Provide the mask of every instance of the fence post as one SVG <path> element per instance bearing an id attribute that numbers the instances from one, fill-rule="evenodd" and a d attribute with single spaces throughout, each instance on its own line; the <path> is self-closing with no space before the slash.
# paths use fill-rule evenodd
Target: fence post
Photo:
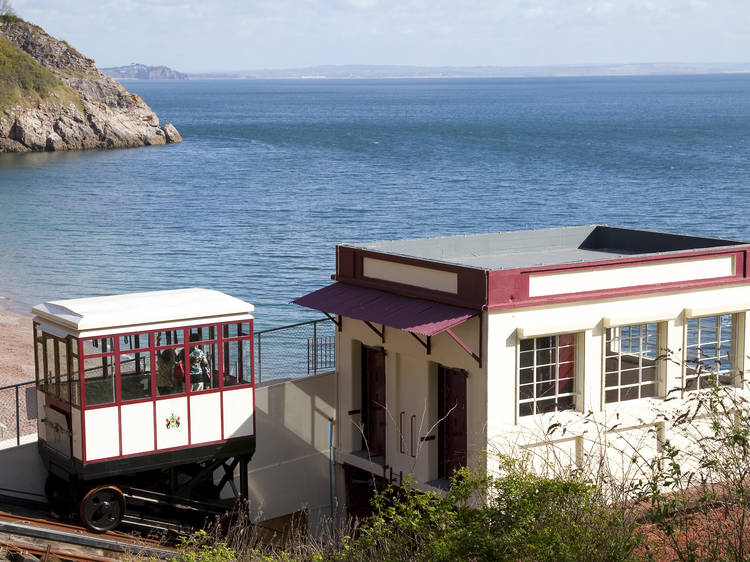
<path id="1" fill-rule="evenodd" d="M 16 425 L 17 441 L 17 445 L 20 445 L 20 417 L 19 394 L 19 385 L 16 385 L 15 388 L 16 412 Z"/>
<path id="2" fill-rule="evenodd" d="M 317 367 L 318 363 L 317 359 L 318 351 L 317 328 L 317 320 L 313 324 L 313 369 L 314 375 L 317 375 Z"/>

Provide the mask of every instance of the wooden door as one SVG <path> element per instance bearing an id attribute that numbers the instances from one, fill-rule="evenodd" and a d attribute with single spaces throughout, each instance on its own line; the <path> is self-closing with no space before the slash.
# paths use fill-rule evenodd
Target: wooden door
<path id="1" fill-rule="evenodd" d="M 385 456 L 386 417 L 386 409 L 385 352 L 381 349 L 363 347 L 362 354 L 362 419 L 365 442 L 362 448 L 368 450 L 371 457 Z"/>
<path id="2" fill-rule="evenodd" d="M 449 478 L 455 470 L 467 464 L 467 435 L 466 412 L 466 373 L 462 370 L 440 366 L 438 373 L 438 412 L 440 421 L 438 435 L 439 448 L 438 455 L 439 460 L 438 473 L 439 478 Z"/>

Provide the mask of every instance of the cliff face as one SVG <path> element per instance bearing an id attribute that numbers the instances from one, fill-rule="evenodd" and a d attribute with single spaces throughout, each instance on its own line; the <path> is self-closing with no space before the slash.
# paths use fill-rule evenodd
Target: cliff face
<path id="1" fill-rule="evenodd" d="M 42 65 L 36 72 L 52 74 L 45 82 L 45 88 L 34 91 L 24 79 L 15 79 L 17 94 L 0 107 L 0 152 L 121 148 L 148 145 L 160 145 L 183 140 L 172 124 L 160 126 L 158 117 L 138 95 L 129 93 L 116 81 L 107 77 L 98 70 L 93 60 L 84 56 L 64 42 L 56 40 L 38 27 L 16 19 L 0 19 L 0 42 L 6 42 L 4 52 L 12 58 L 13 49 L 19 49 L 28 54 L 34 61 L 28 60 L 28 65 Z M 0 55 L 0 78 L 12 65 Z"/>

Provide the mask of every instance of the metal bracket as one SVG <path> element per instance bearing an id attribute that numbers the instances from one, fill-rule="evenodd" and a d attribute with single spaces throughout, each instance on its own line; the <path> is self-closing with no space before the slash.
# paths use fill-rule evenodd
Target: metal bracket
<path id="1" fill-rule="evenodd" d="M 477 361 L 479 367 L 482 368 L 482 359 L 481 355 L 477 355 L 472 349 L 457 336 L 453 332 L 451 329 L 446 329 L 445 332 L 454 339 L 459 346 L 463 349 L 473 358 Z M 480 319 L 480 328 L 479 332 L 480 338 L 480 354 L 481 352 L 481 339 L 482 341 L 481 316 Z"/>
<path id="2" fill-rule="evenodd" d="M 418 335 L 413 332 L 407 332 L 409 333 L 425 348 L 427 356 L 431 354 L 431 336 L 426 336 L 426 341 L 422 341 Z"/>
<path id="3" fill-rule="evenodd" d="M 378 330 L 373 324 L 368 321 L 365 320 L 364 323 L 381 338 L 381 342 L 385 344 L 385 325 L 381 325 L 381 330 Z"/>
<path id="4" fill-rule="evenodd" d="M 342 328 L 342 320 L 340 315 L 339 315 L 335 318 L 330 314 L 326 312 L 323 311 L 323 314 L 331 320 L 337 327 L 339 332 L 341 332 Z"/>

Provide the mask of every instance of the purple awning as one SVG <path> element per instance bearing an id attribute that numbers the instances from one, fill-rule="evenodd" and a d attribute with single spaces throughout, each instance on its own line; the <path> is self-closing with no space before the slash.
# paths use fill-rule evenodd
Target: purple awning
<path id="1" fill-rule="evenodd" d="M 402 296 L 378 290 L 341 283 L 335 283 L 292 301 L 295 304 L 329 313 L 387 326 L 427 336 L 435 335 L 461 323 L 478 314 L 480 311 L 421 299 Z"/>

